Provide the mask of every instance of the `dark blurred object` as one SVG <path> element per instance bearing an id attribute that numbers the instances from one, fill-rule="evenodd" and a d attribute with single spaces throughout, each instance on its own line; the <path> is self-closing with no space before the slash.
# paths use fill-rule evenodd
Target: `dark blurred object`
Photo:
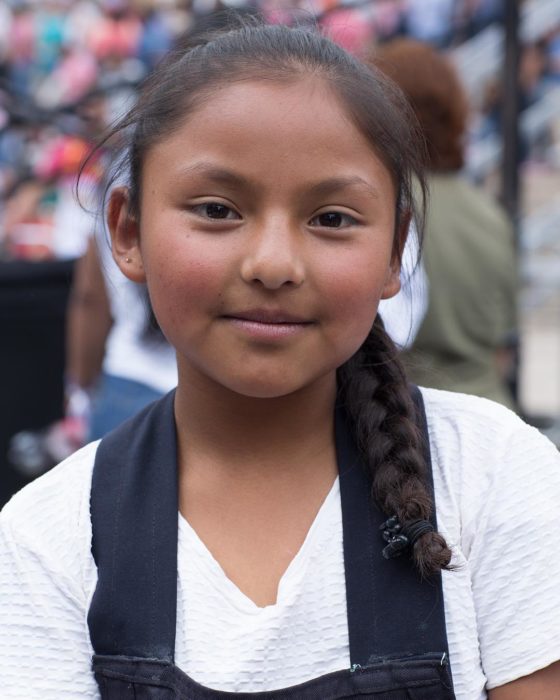
<path id="1" fill-rule="evenodd" d="M 22 431 L 13 436 L 10 441 L 7 456 L 10 463 L 21 477 L 25 479 L 32 479 L 42 474 L 55 464 L 55 460 L 50 456 L 46 447 L 46 430 L 40 431 Z"/>
<path id="2" fill-rule="evenodd" d="M 73 261 L 30 262 L 0 262 L 0 325 L 2 337 L 0 360 L 0 471 L 0 507 L 18 490 L 31 480 L 14 470 L 7 457 L 10 437 L 23 430 L 38 430 L 60 419 L 63 411 L 65 351 L 65 313 L 74 265 Z"/>
<path id="3" fill-rule="evenodd" d="M 8 461 L 18 474 L 25 479 L 34 479 L 65 459 L 78 449 L 83 446 L 86 434 L 86 423 L 78 417 L 68 416 L 43 429 L 35 431 L 25 430 L 17 433 L 11 438 L 7 454 Z"/>
<path id="4" fill-rule="evenodd" d="M 536 428 L 547 437 L 560 451 L 560 418 L 547 415 L 521 413 L 520 415 L 523 420 L 530 425 Z"/>
<path id="5" fill-rule="evenodd" d="M 521 47 L 519 33 L 520 16 L 518 0 L 509 0 L 505 5 L 504 17 L 505 37 L 505 51 L 503 73 L 504 96 L 502 126 L 504 143 L 502 169 L 502 202 L 508 213 L 516 230 L 519 216 L 519 168 L 521 157 L 521 153 L 519 129 L 519 116 L 521 101 L 519 78 L 519 70 Z"/>

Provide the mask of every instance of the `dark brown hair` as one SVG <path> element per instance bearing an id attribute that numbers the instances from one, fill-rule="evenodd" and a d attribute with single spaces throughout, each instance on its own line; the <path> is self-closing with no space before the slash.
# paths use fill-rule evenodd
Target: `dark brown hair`
<path id="1" fill-rule="evenodd" d="M 392 176 L 396 192 L 394 256 L 400 256 L 405 241 L 398 240 L 399 223 L 412 215 L 421 229 L 426 191 L 423 171 L 422 140 L 416 121 L 400 90 L 382 74 L 365 66 L 329 40 L 310 30 L 267 25 L 254 21 L 235 29 L 208 36 L 171 54 L 146 81 L 140 93 L 137 104 L 113 131 L 113 135 L 127 133 L 129 138 L 127 161 L 132 216 L 139 217 L 141 170 L 148 150 L 172 133 L 198 105 L 210 100 L 217 87 L 244 80 L 293 81 L 310 73 L 325 81 L 330 88 L 333 100 L 339 100 L 358 129 L 367 139 Z M 338 370 L 339 399 L 349 416 L 372 477 L 373 493 L 380 506 L 389 516 L 396 514 L 404 521 L 429 517 L 433 504 L 426 486 L 426 472 L 415 422 L 415 409 L 395 347 L 377 319 L 361 349 Z M 439 533 L 427 533 L 415 544 L 413 554 L 419 570 L 424 574 L 433 573 L 448 564 L 451 554 Z M 413 196 L 413 185 L 419 182 L 420 202 Z"/>
<path id="2" fill-rule="evenodd" d="M 425 135 L 429 161 L 429 168 L 434 171 L 455 171 L 461 169 L 464 163 L 464 150 L 463 139 L 466 127 L 468 108 L 466 96 L 456 71 L 449 60 L 429 45 L 409 39 L 398 39 L 382 46 L 372 53 L 370 62 L 397 83 L 411 103 Z"/>

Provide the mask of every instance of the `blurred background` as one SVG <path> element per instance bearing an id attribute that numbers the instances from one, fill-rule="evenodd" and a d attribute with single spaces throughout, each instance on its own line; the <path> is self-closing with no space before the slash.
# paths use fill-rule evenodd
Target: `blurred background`
<path id="1" fill-rule="evenodd" d="M 515 410 L 560 445 L 560 100 L 560 2 L 556 0 L 100 0 L 10 0 L 0 5 L 0 507 L 21 486 L 109 427 L 105 422 L 97 433 L 91 431 L 103 377 L 116 375 L 112 334 L 121 325 L 117 286 L 96 240 L 104 240 L 103 224 L 95 213 L 113 153 L 108 146 L 99 150 L 81 172 L 81 206 L 75 199 L 76 177 L 86 154 L 111 123 L 133 103 L 138 84 L 176 42 L 227 7 L 240 12 L 258 12 L 271 22 L 315 25 L 362 59 L 405 36 L 430 45 L 453 66 L 465 92 L 467 111 L 460 176 L 493 200 L 507 223 L 515 265 L 515 282 L 510 295 L 515 316 L 499 339 L 507 355 L 502 374 Z M 159 378 L 149 382 L 140 381 L 142 358 L 137 375 L 125 377 L 145 402 L 173 384 L 173 369 L 160 370 L 169 360 L 169 348 L 152 345 L 163 342 L 139 331 L 133 343 L 147 345 Z M 113 395 L 104 393 L 104 406 L 118 402 L 120 385 L 112 385 Z M 431 277 L 427 258 L 428 285 L 437 293 L 438 278 Z"/>

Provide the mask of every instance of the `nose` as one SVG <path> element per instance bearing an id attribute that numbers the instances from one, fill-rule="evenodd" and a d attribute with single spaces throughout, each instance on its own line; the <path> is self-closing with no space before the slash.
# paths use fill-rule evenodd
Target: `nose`
<path id="1" fill-rule="evenodd" d="M 274 290 L 286 285 L 297 287 L 301 285 L 305 277 L 305 270 L 303 258 L 303 246 L 302 233 L 294 226 L 277 218 L 262 225 L 258 226 L 249 240 L 246 253 L 241 266 L 241 275 L 244 281 L 248 283 L 258 282 L 268 289 Z"/>

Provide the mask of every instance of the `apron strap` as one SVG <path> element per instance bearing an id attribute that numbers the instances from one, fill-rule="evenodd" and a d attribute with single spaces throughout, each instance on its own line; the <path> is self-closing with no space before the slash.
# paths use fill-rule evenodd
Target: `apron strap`
<path id="1" fill-rule="evenodd" d="M 88 615 L 88 622 L 93 648 L 96 654 L 134 656 L 173 662 L 175 644 L 177 585 L 178 501 L 176 444 L 173 391 L 116 429 L 103 439 L 97 449 L 93 473 L 91 493 L 92 553 L 98 569 L 98 581 Z"/>
<path id="2" fill-rule="evenodd" d="M 409 555 L 387 560 L 381 555 L 384 544 L 379 528 L 387 519 L 371 498 L 371 483 L 350 433 L 343 410 L 337 409 L 335 421 L 337 456 L 339 467 L 343 525 L 343 535 L 350 655 L 352 665 L 365 666 L 374 659 L 396 655 L 419 654 L 431 652 L 448 653 L 441 573 L 422 581 Z M 417 411 L 417 420 L 423 436 L 423 451 L 428 469 L 428 485 L 432 495 L 434 490 L 428 432 L 422 396 L 418 388 L 412 385 L 411 391 Z M 435 509 L 430 522 L 437 528 Z"/>

